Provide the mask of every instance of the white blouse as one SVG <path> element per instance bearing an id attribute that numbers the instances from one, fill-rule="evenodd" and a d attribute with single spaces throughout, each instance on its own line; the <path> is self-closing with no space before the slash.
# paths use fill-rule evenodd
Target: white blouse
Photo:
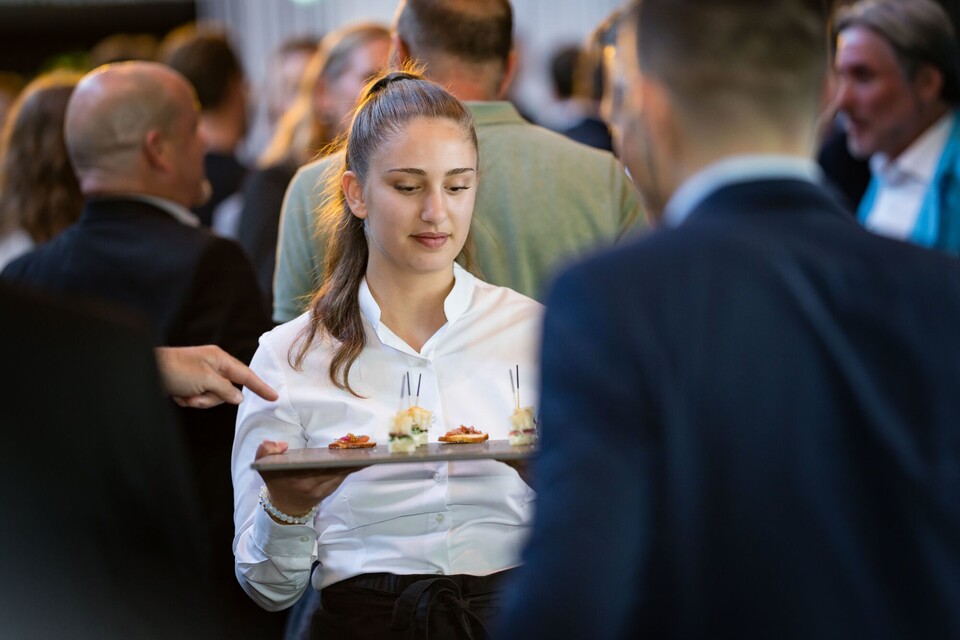
<path id="1" fill-rule="evenodd" d="M 308 321 L 308 313 L 263 335 L 250 367 L 279 393 L 279 400 L 270 403 L 246 391 L 239 409 L 233 455 L 236 533 L 234 543 L 237 576 L 247 593 L 270 611 L 289 607 L 305 589 L 313 560 L 320 560 L 311 580 L 316 590 L 362 573 L 486 575 L 516 566 L 531 518 L 535 494 L 511 466 L 495 461 L 474 461 L 375 465 L 352 474 L 322 504 L 313 525 L 278 525 L 257 504 L 262 478 L 250 468 L 257 446 L 265 439 L 289 442 L 290 448 L 323 447 L 349 432 L 366 435 L 386 445 L 393 417 L 400 406 L 400 379 L 409 371 L 414 389 L 420 379 L 420 405 L 435 414 L 430 441 L 462 424 L 486 431 L 492 439 L 507 439 L 514 402 L 509 373 L 519 364 L 522 406 L 538 406 L 538 349 L 543 306 L 511 290 L 486 284 L 455 265 L 455 285 L 445 301 L 446 322 L 418 353 L 380 323 L 380 311 L 364 280 L 358 294 L 366 332 L 366 346 L 350 371 L 350 384 L 362 399 L 336 388 L 327 377 L 332 352 L 329 341 L 314 344 L 298 372 L 289 365 L 288 351 Z"/>

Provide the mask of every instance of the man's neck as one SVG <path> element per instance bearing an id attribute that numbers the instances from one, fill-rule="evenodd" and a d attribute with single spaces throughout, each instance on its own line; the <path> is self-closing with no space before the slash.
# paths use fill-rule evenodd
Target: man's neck
<path id="1" fill-rule="evenodd" d="M 472 64 L 459 61 L 435 60 L 427 64 L 427 78 L 442 86 L 461 101 L 469 101 L 488 102 L 504 99 L 499 93 L 499 81 L 502 74 L 489 64 Z"/>
<path id="2" fill-rule="evenodd" d="M 918 120 L 917 125 L 914 130 L 913 135 L 907 137 L 908 139 L 891 152 L 887 154 L 887 160 L 891 161 L 896 159 L 900 156 L 908 149 L 946 114 L 950 111 L 950 106 L 942 102 L 938 102 L 925 112 Z"/>
<path id="3" fill-rule="evenodd" d="M 778 130 L 758 128 L 741 136 L 725 136 L 721 139 L 693 141 L 685 150 L 677 155 L 678 160 L 674 165 L 672 191 L 676 190 L 684 182 L 707 167 L 727 158 L 741 156 L 779 156 L 809 159 L 814 155 L 814 131 L 812 126 L 791 128 L 785 126 Z"/>
<path id="4" fill-rule="evenodd" d="M 87 199 L 111 197 L 120 197 L 133 195 L 157 198 L 174 202 L 181 206 L 188 207 L 189 205 L 179 201 L 180 194 L 167 193 L 164 189 L 158 188 L 157 180 L 147 180 L 107 173 L 92 172 L 80 177 L 81 192 Z"/>

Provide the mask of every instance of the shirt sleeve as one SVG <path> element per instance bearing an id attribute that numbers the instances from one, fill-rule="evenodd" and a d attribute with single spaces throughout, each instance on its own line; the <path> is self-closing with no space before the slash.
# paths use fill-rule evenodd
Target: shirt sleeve
<path id="1" fill-rule="evenodd" d="M 259 504 L 258 497 L 262 482 L 259 473 L 250 468 L 258 445 L 265 439 L 288 442 L 291 449 L 307 446 L 297 413 L 292 408 L 280 358 L 264 339 L 250 364 L 253 370 L 279 393 L 279 399 L 274 402 L 267 401 L 245 389 L 243 401 L 239 407 L 232 462 L 235 502 L 234 520 L 236 524 L 234 546 L 236 575 L 245 592 L 262 607 L 271 611 L 281 610 L 294 604 L 310 581 L 311 567 L 316 558 L 317 533 L 311 525 L 281 525 L 272 520 Z"/>
<path id="2" fill-rule="evenodd" d="M 322 267 L 322 260 L 315 234 L 316 209 L 320 203 L 320 192 L 322 185 L 318 184 L 323 172 L 318 164 L 310 164 L 298 171 L 291 183 L 284 198 L 280 220 L 276 267 L 274 279 L 274 303 L 273 320 L 279 323 L 290 321 L 303 312 L 307 298 L 317 286 Z"/>

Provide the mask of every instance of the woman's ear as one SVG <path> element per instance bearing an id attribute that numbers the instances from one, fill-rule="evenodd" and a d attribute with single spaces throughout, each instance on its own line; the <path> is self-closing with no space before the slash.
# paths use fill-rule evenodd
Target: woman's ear
<path id="1" fill-rule="evenodd" d="M 363 188 L 357 175 L 351 171 L 345 171 L 341 180 L 341 185 L 345 198 L 347 204 L 351 211 L 357 218 L 364 219 L 367 217 L 367 213 L 364 200 Z"/>

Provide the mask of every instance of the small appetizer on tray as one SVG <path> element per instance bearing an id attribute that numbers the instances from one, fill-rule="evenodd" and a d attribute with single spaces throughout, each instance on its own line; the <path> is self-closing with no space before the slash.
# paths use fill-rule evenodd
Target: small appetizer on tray
<path id="1" fill-rule="evenodd" d="M 376 446 L 376 442 L 370 440 L 370 437 L 366 435 L 355 435 L 349 432 L 348 434 L 329 444 L 329 449 L 355 449 L 372 448 Z"/>
<path id="2" fill-rule="evenodd" d="M 488 440 L 489 435 L 476 429 L 472 426 L 462 426 L 448 432 L 443 436 L 439 437 L 438 440 L 445 443 L 479 443 Z"/>
<path id="3" fill-rule="evenodd" d="M 394 421 L 394 424 L 389 433 L 388 449 L 390 453 L 412 453 L 417 447 L 417 442 L 414 438 L 412 431 L 412 420 L 400 419 L 399 412 Z"/>
<path id="4" fill-rule="evenodd" d="M 411 453 L 418 447 L 413 437 L 410 433 L 401 433 L 391 432 L 389 434 L 388 449 L 390 453 Z"/>
<path id="5" fill-rule="evenodd" d="M 427 444 L 429 435 L 428 431 L 433 419 L 432 412 L 419 406 L 412 406 L 398 411 L 394 419 L 394 427 L 393 432 L 400 433 L 409 433 L 413 439 L 416 446 L 423 446 Z"/>
<path id="6" fill-rule="evenodd" d="M 509 442 L 512 446 L 531 445 L 535 443 L 537 438 L 536 423 L 534 416 L 532 407 L 518 407 L 514 411 L 510 418 L 511 426 L 511 430 L 508 435 Z"/>
<path id="7" fill-rule="evenodd" d="M 402 378 L 400 398 L 401 407 L 394 416 L 393 425 L 389 433 L 389 443 L 388 447 L 390 453 L 409 453 L 428 442 L 428 430 L 433 419 L 432 412 L 419 406 L 421 375 L 418 379 L 415 401 L 411 388 L 410 374 L 406 372 Z M 402 406 L 407 403 L 406 409 Z"/>

